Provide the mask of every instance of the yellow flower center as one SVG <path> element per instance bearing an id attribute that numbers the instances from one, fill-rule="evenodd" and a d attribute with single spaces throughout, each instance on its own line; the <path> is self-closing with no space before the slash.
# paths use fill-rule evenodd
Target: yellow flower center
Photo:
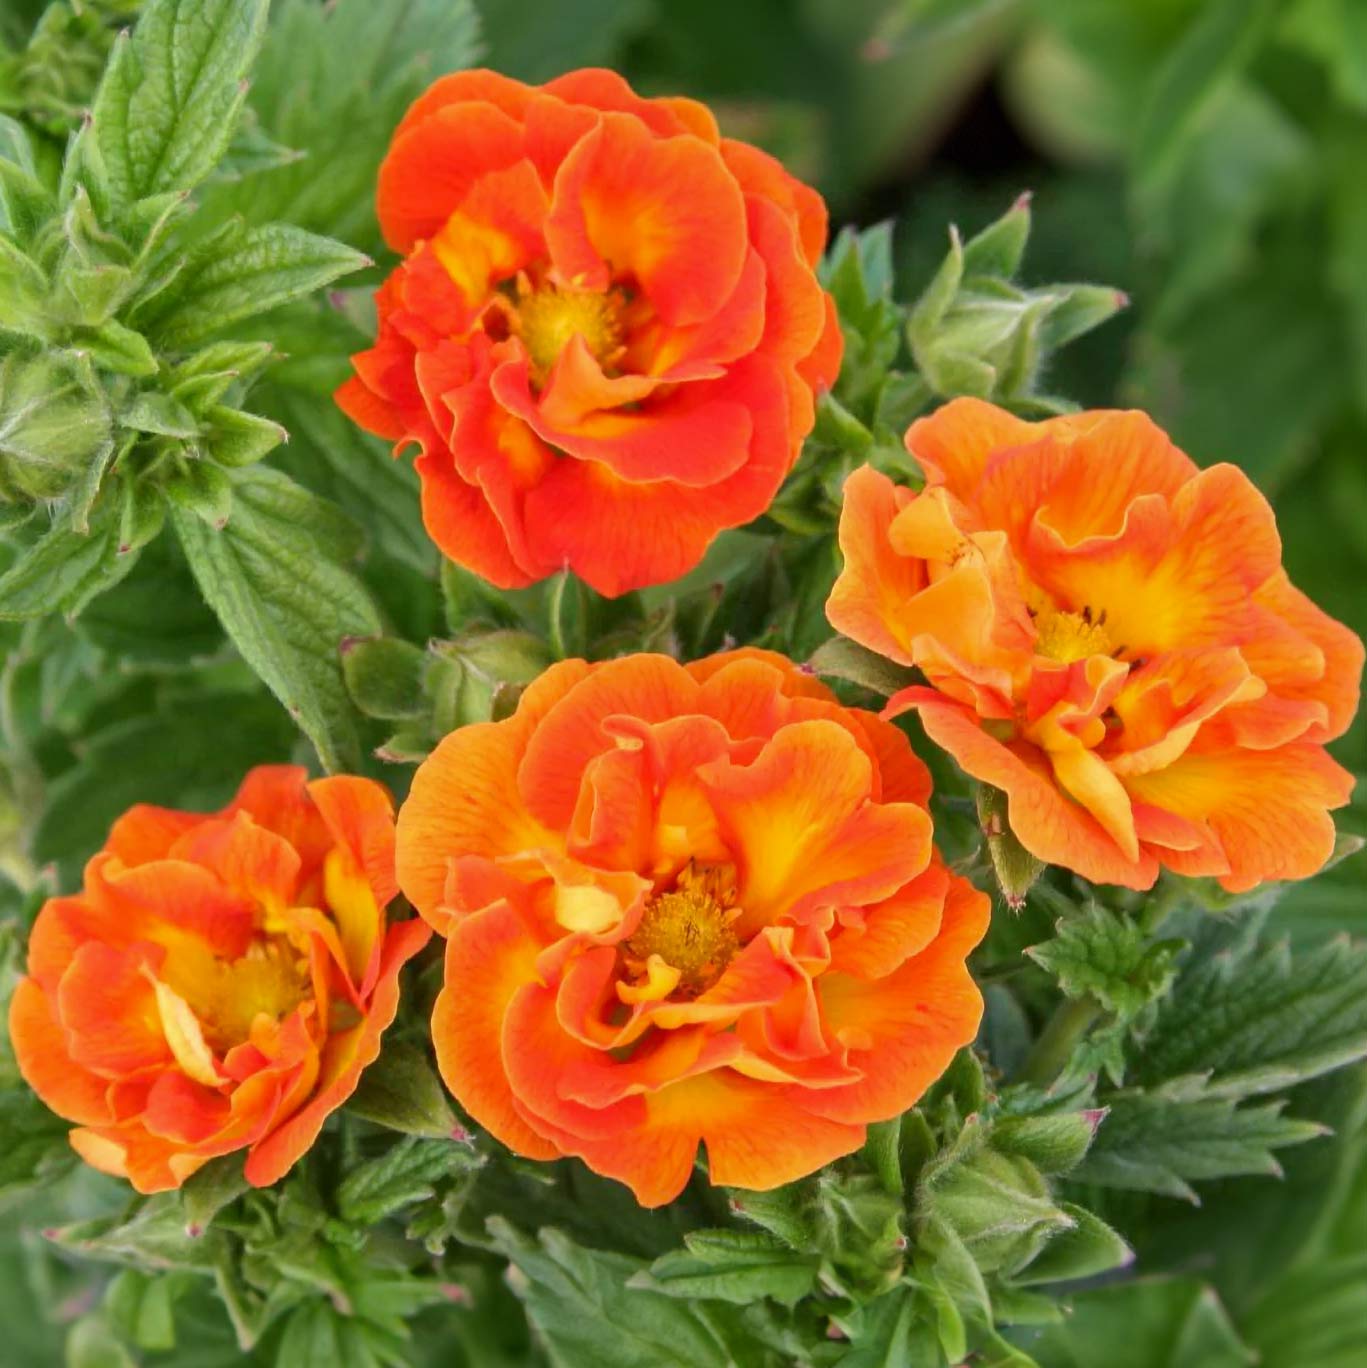
<path id="1" fill-rule="evenodd" d="M 1105 612 L 1095 617 L 1087 607 L 1080 612 L 1047 609 L 1036 617 L 1035 624 L 1037 635 L 1036 649 L 1038 653 L 1051 659 L 1066 664 L 1085 659 L 1093 655 L 1109 655 L 1115 647 L 1105 626 Z"/>
<path id="2" fill-rule="evenodd" d="M 654 954 L 679 973 L 678 991 L 692 997 L 702 993 L 715 984 L 740 947 L 733 925 L 740 911 L 730 904 L 734 893 L 734 871 L 716 868 L 703 872 L 690 865 L 680 876 L 674 888 L 651 899 L 626 947 L 631 957 L 644 963 Z"/>
<path id="3" fill-rule="evenodd" d="M 521 339 L 528 352 L 534 374 L 538 381 L 544 380 L 564 349 L 576 335 L 582 337 L 592 355 L 603 365 L 610 365 L 620 354 L 624 338 L 621 294 L 616 290 L 605 293 L 559 289 L 549 284 L 534 289 L 524 280 L 519 282 L 509 319 L 510 330 Z"/>
<path id="4" fill-rule="evenodd" d="M 175 949 L 167 958 L 161 973 L 162 981 L 188 1005 L 200 1024 L 205 1042 L 220 1054 L 247 1040 L 254 1020 L 261 1013 L 277 1021 L 292 1011 L 312 992 L 306 959 L 281 936 L 255 942 L 243 957 L 230 961 L 217 958 L 206 945 L 191 941 Z"/>

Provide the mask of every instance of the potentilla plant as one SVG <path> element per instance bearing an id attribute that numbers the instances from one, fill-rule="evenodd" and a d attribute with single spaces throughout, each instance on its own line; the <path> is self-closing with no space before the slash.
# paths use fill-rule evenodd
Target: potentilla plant
<path id="1" fill-rule="evenodd" d="M 577 70 L 537 87 L 474 68 L 475 23 L 461 5 L 152 0 L 122 34 L 131 6 L 65 7 L 0 66 L 0 728 L 1 985 L 9 1005 L 0 1081 L 3 1266 L 36 1290 L 21 1361 L 97 1364 L 959 1365 L 1096 1364 L 1141 1321 L 1207 1363 L 1245 1362 L 1240 1330 L 1200 1278 L 1227 1245 L 1222 1181 L 1250 1174 L 1273 1193 L 1279 1152 L 1314 1154 L 1351 1109 L 1367 1041 L 1367 949 L 1348 940 L 1292 951 L 1264 931 L 1280 889 L 1353 852 L 1332 821 L 1353 783 L 1327 750 L 1356 712 L 1363 645 L 1289 582 L 1270 505 L 1233 466 L 1200 467 L 1141 412 L 1082 411 L 1046 389 L 1051 355 L 1123 307 L 1110 287 L 1017 283 L 1031 224 L 1028 197 L 948 255 L 918 300 L 894 289 L 889 226 L 829 236 L 821 197 L 690 99 L 642 96 L 610 70 Z M 1177 1258 L 1153 1232 L 1198 1193 L 1212 1196 Z"/>

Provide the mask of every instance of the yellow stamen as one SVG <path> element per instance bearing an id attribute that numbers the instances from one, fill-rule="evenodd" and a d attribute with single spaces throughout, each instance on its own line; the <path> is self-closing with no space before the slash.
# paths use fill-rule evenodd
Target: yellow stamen
<path id="1" fill-rule="evenodd" d="M 646 966 L 654 965 L 649 978 L 658 980 L 665 965 L 678 974 L 676 991 L 688 996 L 700 995 L 716 983 L 740 947 L 733 925 L 740 910 L 730 905 L 735 889 L 735 871 L 727 867 L 713 867 L 702 872 L 691 865 L 679 877 L 674 888 L 651 899 L 626 947 L 631 958 Z"/>
<path id="2" fill-rule="evenodd" d="M 217 958 L 206 945 L 191 941 L 176 947 L 167 957 L 159 976 L 167 988 L 197 1021 L 204 1041 L 220 1054 L 249 1038 L 253 1021 L 261 1013 L 278 1022 L 311 994 L 307 964 L 287 942 L 274 938 L 254 943 L 243 957 L 230 961 Z"/>
<path id="3" fill-rule="evenodd" d="M 1095 617 L 1085 608 L 1081 613 L 1050 609 L 1040 613 L 1035 620 L 1037 635 L 1036 651 L 1041 655 L 1065 664 L 1085 659 L 1093 655 L 1109 655 L 1115 647 L 1105 626 L 1105 614 Z"/>
<path id="4" fill-rule="evenodd" d="M 609 364 L 620 355 L 624 338 L 622 315 L 623 300 L 618 290 L 605 293 L 557 288 L 549 284 L 534 289 L 524 280 L 519 282 L 518 292 L 509 315 L 509 327 L 522 341 L 527 350 L 535 378 L 543 382 L 564 349 L 576 335 L 582 337 L 591 354 L 602 364 Z"/>

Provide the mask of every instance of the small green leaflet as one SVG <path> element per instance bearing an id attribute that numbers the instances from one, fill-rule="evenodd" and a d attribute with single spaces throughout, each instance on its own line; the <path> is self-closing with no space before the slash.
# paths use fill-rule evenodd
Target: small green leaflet
<path id="1" fill-rule="evenodd" d="M 120 37 L 95 101 L 90 128 L 81 138 L 94 137 L 113 203 L 124 208 L 143 198 L 162 192 L 192 189 L 212 171 L 231 142 L 247 92 L 245 79 L 263 37 L 269 0 L 153 0 L 142 13 L 133 37 Z"/>
<path id="2" fill-rule="evenodd" d="M 338 650 L 343 638 L 376 636 L 382 630 L 378 613 L 361 581 L 341 563 L 356 541 L 346 516 L 274 471 L 251 466 L 235 480 L 232 518 L 222 530 L 213 530 L 193 513 L 173 505 L 171 515 L 198 586 L 244 659 L 277 696 L 313 742 L 325 767 L 333 772 L 359 765 L 359 748 L 354 715 L 342 678 Z"/>

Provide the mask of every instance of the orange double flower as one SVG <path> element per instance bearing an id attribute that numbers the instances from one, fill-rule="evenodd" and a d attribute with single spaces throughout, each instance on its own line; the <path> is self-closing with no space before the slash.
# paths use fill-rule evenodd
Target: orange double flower
<path id="1" fill-rule="evenodd" d="M 350 1096 L 397 1010 L 399 969 L 431 936 L 418 919 L 386 925 L 384 906 L 395 896 L 393 812 L 387 791 L 366 779 L 341 777 L 308 783 L 301 768 L 261 767 L 250 772 L 231 805 L 213 817 L 140 805 L 126 812 L 87 867 L 81 894 L 50 899 L 38 915 L 29 943 L 28 976 L 17 985 L 9 1015 L 10 1033 L 22 1075 L 49 1107 L 77 1125 L 70 1140 L 86 1161 L 148 1193 L 178 1186 L 213 1156 L 247 1148 L 246 1177 L 257 1186 L 273 1183 L 311 1146 L 327 1116 Z"/>
<path id="2" fill-rule="evenodd" d="M 833 306 L 813 274 L 827 235 L 822 199 L 758 149 L 720 136 L 710 111 L 688 99 L 642 99 L 611 71 L 582 69 L 535 88 L 488 71 L 459 72 L 441 79 L 408 110 L 381 170 L 377 207 L 387 243 L 406 258 L 378 293 L 379 335 L 374 347 L 353 357 L 357 375 L 338 391 L 338 403 L 363 427 L 400 445 L 416 444 L 425 526 L 444 554 L 504 589 L 527 585 L 568 567 L 605 595 L 668 581 L 694 567 L 717 532 L 752 520 L 768 508 L 814 422 L 814 391 L 832 383 L 840 363 L 841 337 Z"/>
<path id="3" fill-rule="evenodd" d="M 867 1124 L 903 1113 L 975 1034 L 983 1004 L 964 962 L 986 928 L 989 899 L 943 867 L 932 849 L 928 775 L 901 732 L 869 713 L 842 707 L 824 687 L 776 655 L 748 649 L 683 666 L 663 656 L 640 655 L 598 665 L 564 661 L 531 685 L 512 718 L 455 731 L 420 768 L 399 819 L 398 872 L 405 894 L 447 939 L 445 983 L 432 1020 L 437 1059 L 448 1086 L 475 1119 L 517 1152 L 538 1158 L 577 1154 L 595 1171 L 624 1181 L 645 1206 L 668 1202 L 686 1185 L 702 1142 L 712 1182 L 764 1190 L 805 1175 L 863 1143 Z"/>
<path id="4" fill-rule="evenodd" d="M 1031 854 L 1096 880 L 1147 889 L 1163 866 L 1184 875 L 1216 877 L 1228 891 L 1317 872 L 1333 850 L 1331 810 L 1347 802 L 1354 780 L 1323 749 L 1350 723 L 1357 705 L 1363 644 L 1293 587 L 1284 572 L 1272 510 L 1243 473 L 1228 464 L 1201 471 L 1142 413 L 1097 411 L 1030 424 L 980 400 L 960 399 L 911 426 L 906 443 L 928 480 L 919 494 L 866 467 L 848 480 L 839 533 L 846 564 L 827 605 L 830 622 L 847 636 L 897 662 L 919 667 L 928 681 L 893 697 L 889 714 L 915 708 L 928 735 L 974 777 L 1007 793 L 1010 828 Z"/>

